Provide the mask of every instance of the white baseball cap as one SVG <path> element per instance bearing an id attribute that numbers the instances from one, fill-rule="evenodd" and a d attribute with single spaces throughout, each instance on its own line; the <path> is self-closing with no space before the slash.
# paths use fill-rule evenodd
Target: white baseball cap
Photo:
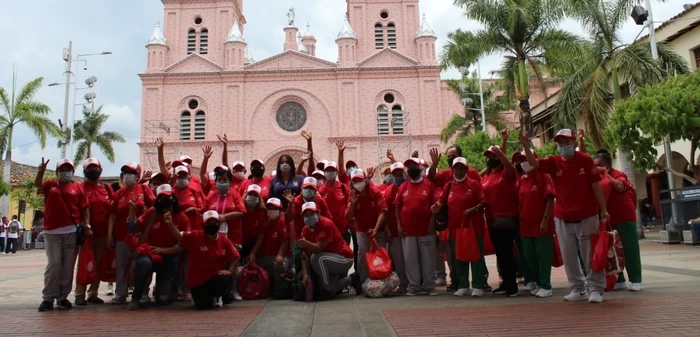
<path id="1" fill-rule="evenodd" d="M 239 167 L 239 166 L 245 169 L 245 163 L 242 161 L 235 161 L 232 165 L 233 168 Z"/>
<path id="2" fill-rule="evenodd" d="M 329 161 L 325 164 L 324 171 L 329 169 L 332 168 L 336 170 L 337 172 L 338 166 L 337 162 L 333 161 Z"/>
<path id="3" fill-rule="evenodd" d="M 571 129 L 560 129 L 556 135 L 553 140 L 556 142 L 560 139 L 564 138 L 565 139 L 576 139 L 576 137 L 574 133 Z"/>
<path id="4" fill-rule="evenodd" d="M 192 163 L 192 161 L 193 161 L 191 157 L 187 155 L 183 155 L 178 159 L 182 162 L 187 163 Z"/>
<path id="5" fill-rule="evenodd" d="M 85 170 L 89 167 L 93 165 L 98 166 L 96 167 L 101 167 L 101 165 L 99 161 L 95 158 L 87 158 L 83 163 L 83 169 Z"/>
<path id="6" fill-rule="evenodd" d="M 185 173 L 189 174 L 189 171 L 187 167 L 185 166 L 178 166 L 175 170 L 175 175 L 177 175 L 184 172 Z"/>
<path id="7" fill-rule="evenodd" d="M 312 174 L 313 177 L 314 175 L 314 177 L 318 175 L 323 176 L 321 177 L 325 177 L 325 175 L 324 171 L 319 170 L 315 170 Z"/>
<path id="8" fill-rule="evenodd" d="M 392 173 L 397 170 L 405 170 L 405 167 L 403 163 L 399 162 L 394 162 L 390 167 Z"/>
<path id="9" fill-rule="evenodd" d="M 158 196 L 162 194 L 169 195 L 173 194 L 172 193 L 172 187 L 168 184 L 161 184 L 156 190 L 156 195 Z"/>
<path id="10" fill-rule="evenodd" d="M 63 166 L 65 165 L 69 165 L 70 167 L 74 169 L 74 165 L 72 161 L 70 159 L 66 158 L 65 159 L 59 160 L 56 165 L 56 169 L 58 169 Z"/>
<path id="11" fill-rule="evenodd" d="M 219 219 L 219 215 L 217 211 L 209 210 L 211 211 L 204 212 L 203 215 L 203 222 L 205 223 L 209 220 L 214 219 L 218 220 Z"/>
<path id="12" fill-rule="evenodd" d="M 351 174 L 351 180 L 353 180 L 357 178 L 360 179 L 364 179 L 367 177 L 362 169 L 355 169 Z"/>
<path id="13" fill-rule="evenodd" d="M 468 162 L 466 158 L 462 157 L 458 157 L 453 160 L 452 168 L 453 167 L 454 167 L 458 164 L 465 165 L 463 166 L 468 167 Z"/>
<path id="14" fill-rule="evenodd" d="M 301 210 L 303 214 L 306 210 L 310 210 L 316 212 L 317 210 L 317 206 L 315 202 L 307 202 L 302 205 L 302 209 Z"/>
<path id="15" fill-rule="evenodd" d="M 269 198 L 267 202 L 267 205 L 272 205 L 278 208 L 282 208 L 282 204 L 280 199 L 276 198 Z"/>
<path id="16" fill-rule="evenodd" d="M 322 170 L 328 165 L 329 161 L 324 159 L 317 163 L 316 168 L 320 170 Z"/>
<path id="17" fill-rule="evenodd" d="M 318 183 L 316 178 L 312 177 L 305 177 L 302 184 L 302 188 L 313 187 L 315 190 L 316 188 Z"/>
<path id="18" fill-rule="evenodd" d="M 411 157 L 411 158 L 406 159 L 403 164 L 404 166 L 408 166 L 408 164 L 413 163 L 419 165 L 421 165 L 421 162 L 419 158 L 415 158 Z"/>
<path id="19" fill-rule="evenodd" d="M 259 185 L 255 184 L 252 184 L 248 186 L 246 194 L 247 193 L 255 192 L 257 195 L 261 195 L 262 191 L 262 189 Z"/>

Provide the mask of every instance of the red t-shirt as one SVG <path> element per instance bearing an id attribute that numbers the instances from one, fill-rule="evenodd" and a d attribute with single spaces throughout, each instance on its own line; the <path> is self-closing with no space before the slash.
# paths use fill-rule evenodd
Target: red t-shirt
<path id="1" fill-rule="evenodd" d="M 579 221 L 597 215 L 599 211 L 598 202 L 591 186 L 593 183 L 600 182 L 601 177 L 591 157 L 584 153 L 576 152 L 571 160 L 563 160 L 562 155 L 551 156 L 544 159 L 539 159 L 541 172 L 550 174 L 554 184 L 556 196 L 554 215 L 562 220 L 575 221 Z"/>
<path id="2" fill-rule="evenodd" d="M 258 255 L 264 257 L 273 257 L 277 256 L 284 240 L 290 240 L 290 234 L 284 216 L 282 215 L 275 221 L 271 222 L 267 229 L 263 245 Z M 288 248 L 284 255 L 285 256 L 291 256 L 291 250 Z"/>
<path id="3" fill-rule="evenodd" d="M 187 188 L 182 189 L 172 186 L 173 192 L 178 200 L 180 210 L 184 212 L 188 218 L 192 230 L 194 231 L 202 229 L 202 220 L 201 211 L 204 207 L 204 197 L 201 191 L 191 187 L 191 183 Z"/>
<path id="4" fill-rule="evenodd" d="M 151 189 L 140 184 L 137 184 L 132 187 L 123 187 L 115 193 L 111 212 L 115 215 L 115 220 L 112 233 L 114 241 L 123 241 L 128 233 L 127 219 L 129 214 L 129 203 L 132 199 L 132 195 L 137 198 L 136 215 L 138 217 L 142 215 L 146 209 L 154 204 L 155 197 Z"/>
<path id="5" fill-rule="evenodd" d="M 471 227 L 477 236 L 483 236 L 485 231 L 482 212 L 477 212 L 467 217 L 464 214 L 465 211 L 474 207 L 479 204 L 486 204 L 486 200 L 481 185 L 478 181 L 468 178 L 462 182 L 455 182 L 453 179 L 448 197 L 446 185 L 440 198 L 441 203 L 448 206 L 448 219 L 449 237 L 455 238 L 457 228 L 466 228 Z"/>
<path id="6" fill-rule="evenodd" d="M 150 234 L 147 241 L 151 246 L 165 248 L 174 246 L 179 242 L 173 236 L 168 224 L 165 223 L 164 218 L 164 214 L 157 213 L 154 208 L 151 208 L 138 218 L 137 223 L 142 234 L 144 232 L 154 212 L 156 212 Z M 185 232 L 190 231 L 189 220 L 183 211 L 178 213 L 171 213 L 173 223 L 178 230 Z"/>
<path id="7" fill-rule="evenodd" d="M 518 216 L 518 202 L 517 195 L 516 178 L 515 174 L 508 174 L 504 168 L 498 171 L 492 171 L 488 174 L 484 176 L 481 182 L 488 205 L 487 212 L 487 216 L 496 217 Z"/>
<path id="8" fill-rule="evenodd" d="M 270 185 L 272 178 L 269 176 L 263 176 L 260 181 L 256 182 L 254 178 L 249 179 L 248 186 L 255 184 L 261 187 L 262 190 L 261 195 L 263 201 L 267 201 L 269 197 L 269 191 Z"/>
<path id="9" fill-rule="evenodd" d="M 348 227 L 348 222 L 346 216 L 347 206 L 349 202 L 349 198 L 350 188 L 345 184 L 338 182 L 332 188 L 327 182 L 319 188 L 319 193 L 323 198 L 327 205 L 332 219 L 338 230 L 342 233 L 346 232 Z"/>
<path id="10" fill-rule="evenodd" d="M 188 265 L 188 287 L 193 288 L 202 285 L 222 270 L 226 270 L 228 265 L 240 256 L 238 252 L 228 238 L 222 235 L 217 235 L 217 239 L 211 239 L 202 231 L 193 231 L 183 233 L 182 238 L 179 244 L 181 248 L 188 250 L 190 262 Z"/>
<path id="11" fill-rule="evenodd" d="M 419 183 L 408 181 L 401 185 L 394 203 L 397 207 L 401 207 L 400 222 L 406 236 L 425 236 L 431 234 L 428 231 L 432 214 L 431 207 L 437 200 L 436 189 L 435 185 L 426 179 L 422 179 Z"/>
<path id="12" fill-rule="evenodd" d="M 221 196 L 218 190 L 213 190 L 208 196 L 205 204 L 208 210 L 215 210 L 221 215 L 223 215 L 234 212 L 239 212 L 246 213 L 246 209 L 243 200 L 238 192 L 231 186 L 227 195 Z M 228 237 L 234 245 L 243 245 L 242 220 L 236 220 L 234 221 L 227 221 L 228 229 Z"/>
<path id="13" fill-rule="evenodd" d="M 303 238 L 312 243 L 325 242 L 329 242 L 329 243 L 324 252 L 333 253 L 338 254 L 347 258 L 352 259 L 354 255 L 352 251 L 344 240 L 336 227 L 330 219 L 320 215 L 319 221 L 314 230 L 310 230 L 308 226 L 304 226 L 303 231 Z"/>
<path id="14" fill-rule="evenodd" d="M 297 241 L 302 230 L 303 226 L 305 226 L 303 216 L 301 209 L 304 203 L 303 196 L 299 195 L 294 198 L 293 210 L 292 214 L 293 216 L 295 233 Z M 320 216 L 325 217 L 331 219 L 331 214 L 328 206 L 323 198 L 316 196 L 312 202 L 315 202 L 319 212 Z"/>
<path id="15" fill-rule="evenodd" d="M 188 186 L 196 191 L 206 195 L 203 188 L 201 180 L 196 176 L 191 174 L 190 178 L 190 182 Z M 169 173 L 166 179 L 169 183 L 171 185 L 172 185 L 174 189 L 176 185 L 176 181 L 177 177 Z"/>
<path id="16" fill-rule="evenodd" d="M 630 197 L 630 192 L 633 188 L 626 175 L 626 174 L 620 171 L 614 169 L 609 174 L 611 177 L 620 182 L 626 187 L 626 190 L 622 192 L 618 192 L 612 189 L 608 198 L 607 199 L 607 206 L 610 217 L 610 223 L 613 225 L 619 224 L 625 222 L 636 222 L 636 205 L 635 198 Z"/>
<path id="17" fill-rule="evenodd" d="M 92 228 L 93 235 L 97 237 L 106 235 L 108 231 L 108 220 L 112 205 L 113 192 L 111 186 L 103 183 L 99 185 L 87 179 L 82 185 L 83 192 L 88 202 L 90 213 L 90 224 Z"/>
<path id="18" fill-rule="evenodd" d="M 398 234 L 397 221 L 395 211 L 396 207 L 394 203 L 398 192 L 399 188 L 396 184 L 392 184 L 387 187 L 381 192 L 384 199 L 384 201 L 387 206 L 387 214 L 385 222 L 388 227 L 389 231 L 391 237 L 397 237 L 400 235 Z"/>
<path id="19" fill-rule="evenodd" d="M 257 239 L 261 235 L 265 234 L 267 227 L 268 222 L 267 213 L 265 209 L 261 209 L 257 207 L 253 209 L 248 209 L 242 221 L 242 240 L 243 244 L 247 244 L 254 243 L 253 241 Z"/>
<path id="20" fill-rule="evenodd" d="M 540 234 L 540 226 L 544 217 L 547 200 L 548 197 L 555 198 L 554 186 L 549 176 L 538 171 L 535 171 L 530 174 L 523 174 L 519 182 L 519 209 L 520 235 L 524 237 L 543 237 L 555 235 L 554 218 L 549 218 L 548 231 L 545 235 Z"/>
<path id="21" fill-rule="evenodd" d="M 52 230 L 77 224 L 82 223 L 82 209 L 88 208 L 88 202 L 80 185 L 73 181 L 67 184 L 61 184 L 54 180 L 45 180 L 39 193 L 44 195 L 45 201 L 44 213 L 45 211 L 43 230 Z"/>
<path id="22" fill-rule="evenodd" d="M 360 194 L 354 210 L 355 230 L 360 233 L 367 233 L 370 229 L 374 229 L 379 217 L 382 212 L 387 212 L 388 208 L 381 192 L 374 186 L 368 186 L 365 195 Z"/>
<path id="23" fill-rule="evenodd" d="M 246 179 L 238 180 L 235 178 L 230 183 L 231 187 L 235 189 L 239 194 L 239 195 L 243 196 L 247 194 L 247 189 L 250 184 L 251 184 L 250 180 Z M 269 190 L 269 185 L 268 188 Z"/>

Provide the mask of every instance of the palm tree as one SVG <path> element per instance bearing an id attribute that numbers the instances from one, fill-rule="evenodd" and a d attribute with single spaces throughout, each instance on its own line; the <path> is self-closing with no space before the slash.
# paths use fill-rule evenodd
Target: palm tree
<path id="1" fill-rule="evenodd" d="M 584 43 L 581 52 L 571 59 L 571 66 L 560 75 L 563 85 L 559 95 L 555 118 L 562 126 L 575 127 L 577 115 L 581 114 L 584 118 L 586 131 L 597 146 L 605 147 L 604 130 L 615 103 L 623 99 L 621 84 L 626 84 L 630 92 L 634 92 L 637 87 L 658 82 L 673 73 L 690 73 L 689 67 L 683 58 L 676 54 L 664 43 L 658 43 L 659 60 L 653 60 L 648 41 L 640 41 L 627 45 L 620 43 L 620 34 L 632 8 L 637 1 L 631 0 L 604 1 L 599 0 L 569 0 L 571 16 L 578 20 L 587 31 L 590 39 Z"/>
<path id="2" fill-rule="evenodd" d="M 478 80 L 475 73 L 471 78 L 466 77 L 460 80 L 448 80 L 447 84 L 454 93 L 458 95 L 461 99 L 470 99 L 474 103 L 469 106 L 465 106 L 463 114 L 454 113 L 451 118 L 441 132 L 440 137 L 441 141 L 446 143 L 456 135 L 459 137 L 467 136 L 481 130 L 481 115 L 478 109 L 480 109 L 480 99 L 469 92 L 474 92 L 474 88 L 478 88 Z M 487 124 L 493 126 L 497 129 L 503 129 L 508 126 L 506 121 L 501 117 L 500 112 L 511 110 L 513 107 L 512 101 L 500 96 L 495 96 L 498 91 L 501 91 L 498 83 L 492 83 L 487 85 L 483 88 L 484 114 Z"/>
<path id="3" fill-rule="evenodd" d="M 101 132 L 101 130 L 105 122 L 106 122 L 110 116 L 102 113 L 102 105 L 97 110 L 97 111 L 89 115 L 85 115 L 84 119 L 76 121 L 74 127 L 74 140 L 77 144 L 77 147 L 74 160 L 78 162 L 88 158 L 92 157 L 92 145 L 96 145 L 102 152 L 105 157 L 111 162 L 115 162 L 115 155 L 113 146 L 113 142 L 124 143 L 125 139 L 119 133 L 112 131 Z"/>
<path id="4" fill-rule="evenodd" d="M 530 75 L 534 76 L 544 92 L 545 86 L 543 64 L 548 64 L 557 69 L 557 62 L 565 63 L 569 59 L 568 55 L 575 54 L 579 46 L 580 39 L 575 35 L 556 27 L 564 15 L 564 8 L 559 0 L 455 0 L 455 4 L 466 9 L 466 16 L 483 24 L 484 28 L 475 32 L 458 31 L 448 34 L 449 41 L 443 48 L 441 63 L 443 67 L 467 66 L 476 62 L 481 58 L 494 53 L 501 53 L 505 55 L 502 70 L 506 75 L 504 79 L 513 90 L 507 90 L 510 96 L 518 99 L 521 116 L 521 125 L 530 132 L 532 128 L 530 115 L 529 92 Z"/>
<path id="5" fill-rule="evenodd" d="M 0 88 L 0 106 L 5 114 L 0 115 L 0 154 L 6 151 L 3 170 L 3 180 L 8 183 L 10 182 L 12 141 L 14 128 L 19 125 L 25 125 L 37 138 L 43 149 L 46 145 L 46 141 L 49 136 L 57 137 L 61 137 L 62 131 L 49 117 L 50 109 L 47 105 L 33 99 L 42 86 L 43 78 L 39 77 L 27 83 L 25 86 L 18 90 L 16 71 L 13 75 L 12 90 L 10 94 L 4 88 Z M 2 214 L 8 214 L 8 207 L 7 196 L 2 196 Z"/>

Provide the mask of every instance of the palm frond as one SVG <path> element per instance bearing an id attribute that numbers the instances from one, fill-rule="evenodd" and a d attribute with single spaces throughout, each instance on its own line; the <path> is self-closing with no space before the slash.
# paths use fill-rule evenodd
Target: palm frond
<path id="1" fill-rule="evenodd" d="M 440 136 L 440 140 L 444 143 L 449 142 L 458 132 L 462 130 L 466 127 L 470 125 L 471 121 L 467 118 L 458 114 L 453 114 L 450 119 L 442 130 Z"/>
<path id="2" fill-rule="evenodd" d="M 74 163 L 78 163 L 86 159 L 87 159 L 87 155 L 88 149 L 91 145 L 89 142 L 85 141 L 80 141 L 82 142 L 78 142 L 78 143 L 74 157 Z"/>
<path id="3" fill-rule="evenodd" d="M 102 139 L 109 142 L 113 142 L 124 143 L 126 142 L 125 138 L 118 133 L 114 131 L 107 131 L 102 133 L 99 137 L 96 138 L 101 139 Z"/>
<path id="4" fill-rule="evenodd" d="M 15 99 L 15 105 L 17 106 L 21 105 L 25 103 L 29 103 L 41 88 L 43 81 L 43 77 L 39 77 L 25 84 L 19 92 Z"/>
<path id="5" fill-rule="evenodd" d="M 493 27 L 501 25 L 506 19 L 507 14 L 506 7 L 497 1 L 483 0 L 455 0 L 454 5 L 464 8 L 466 17 L 481 23 L 485 26 L 489 26 Z"/>
<path id="6" fill-rule="evenodd" d="M 0 88 L 0 105 L 6 114 L 10 115 L 12 111 L 12 105 L 10 97 L 9 97 L 7 92 L 4 88 Z"/>
<path id="7" fill-rule="evenodd" d="M 585 86 L 581 103 L 580 108 L 583 113 L 587 131 L 594 143 L 599 147 L 605 147 L 604 131 L 610 114 L 612 112 L 614 99 L 610 83 L 610 76 L 606 64 L 602 64 L 596 70 L 588 79 Z"/>
<path id="8" fill-rule="evenodd" d="M 100 149 L 103 154 L 111 163 L 115 163 L 115 154 L 113 146 L 111 141 L 107 139 L 101 137 L 96 139 L 95 144 Z"/>
<path id="9" fill-rule="evenodd" d="M 674 51 L 668 42 L 657 43 L 658 57 L 659 55 L 658 61 L 661 68 L 666 72 L 667 76 L 672 76 L 684 74 L 690 74 L 692 71 L 687 61 L 681 56 Z"/>

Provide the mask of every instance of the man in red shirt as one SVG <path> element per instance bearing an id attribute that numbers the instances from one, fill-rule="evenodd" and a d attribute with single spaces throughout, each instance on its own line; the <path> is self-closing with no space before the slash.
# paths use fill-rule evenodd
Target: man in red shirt
<path id="1" fill-rule="evenodd" d="M 390 167 L 394 179 L 394 183 L 382 192 L 385 202 L 388 208 L 385 230 L 386 238 L 390 257 L 394 266 L 395 271 L 398 275 L 400 280 L 399 293 L 405 293 L 408 285 L 408 280 L 406 276 L 405 265 L 402 244 L 402 239 L 399 235 L 397 225 L 396 207 L 394 203 L 400 187 L 405 181 L 405 168 L 402 162 L 394 162 Z"/>
<path id="2" fill-rule="evenodd" d="M 326 180 L 326 183 L 319 187 L 319 193 L 324 199 L 329 208 L 332 220 L 347 243 L 349 243 L 351 236 L 348 230 L 348 221 L 346 218 L 346 211 L 350 196 L 349 187 L 338 180 L 338 168 L 337 162 L 329 161 L 325 163 L 324 172 Z"/>
<path id="3" fill-rule="evenodd" d="M 282 213 L 282 207 L 281 200 L 277 198 L 269 198 L 266 204 L 266 214 L 269 224 L 266 230 L 264 243 L 257 257 L 257 263 L 270 274 L 275 273 L 283 273 L 292 270 L 292 258 L 290 240 L 289 226 L 288 222 Z"/>
<path id="4" fill-rule="evenodd" d="M 271 180 L 272 180 L 270 176 L 265 176 L 265 166 L 263 161 L 259 159 L 254 159 L 251 163 L 250 167 L 251 171 L 252 178 L 249 179 L 249 184 L 255 184 L 261 187 L 262 191 L 261 196 L 266 202 L 269 197 L 269 191 Z"/>
<path id="5" fill-rule="evenodd" d="M 563 298 L 568 301 L 579 301 L 588 299 L 590 303 L 602 303 L 605 284 L 605 271 L 593 272 L 590 267 L 590 263 L 593 253 L 590 237 L 597 234 L 601 220 L 607 222 L 610 217 L 608 213 L 604 196 L 599 183 L 601 177 L 591 157 L 587 154 L 575 151 L 576 139 L 575 134 L 569 129 L 561 129 L 554 139 L 558 146 L 559 155 L 537 160 L 532 152 L 527 136 L 521 134 L 519 140 L 524 148 L 528 162 L 531 166 L 551 175 L 555 187 L 556 199 L 554 211 L 556 231 L 567 276 L 570 285 L 571 293 Z M 583 259 L 586 271 L 585 277 L 582 271 L 578 259 L 579 250 Z M 586 290 L 586 282 L 590 291 L 590 296 Z"/>
<path id="6" fill-rule="evenodd" d="M 80 185 L 73 180 L 74 168 L 73 162 L 69 159 L 61 159 L 56 166 L 57 180 L 43 180 L 44 175 L 48 162 L 42 158 L 42 162 L 38 169 L 35 184 L 45 199 L 43 234 L 48 262 L 44 276 L 43 300 L 39 308 L 40 312 L 52 310 L 54 306 L 54 300 L 59 309 L 72 309 L 72 304 L 67 298 L 72 289 L 74 269 L 78 251 L 76 231 L 80 225 L 84 228 L 86 237 L 91 237 L 90 214 L 87 200 Z"/>

